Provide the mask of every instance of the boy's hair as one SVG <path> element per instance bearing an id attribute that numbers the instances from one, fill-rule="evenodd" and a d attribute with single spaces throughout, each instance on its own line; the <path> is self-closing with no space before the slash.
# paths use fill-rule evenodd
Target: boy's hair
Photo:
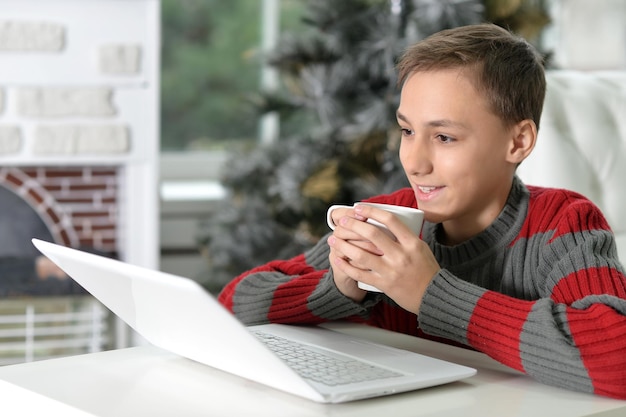
<path id="1" fill-rule="evenodd" d="M 400 59 L 398 66 L 398 82 L 401 86 L 413 73 L 446 69 L 467 69 L 471 71 L 468 75 L 474 79 L 477 90 L 485 94 L 495 114 L 509 126 L 525 119 L 533 119 L 538 129 L 545 96 L 546 83 L 542 57 L 537 52 L 528 42 L 493 24 L 481 24 L 459 27 L 438 32 L 408 48 Z"/>

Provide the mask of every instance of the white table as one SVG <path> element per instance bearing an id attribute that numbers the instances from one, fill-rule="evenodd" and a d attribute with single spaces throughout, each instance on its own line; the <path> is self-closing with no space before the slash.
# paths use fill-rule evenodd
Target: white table
<path id="1" fill-rule="evenodd" d="M 483 417 L 522 416 L 574 417 L 579 416 L 626 416 L 626 402 L 546 386 L 501 365 L 480 353 L 364 326 L 340 323 L 327 326 L 336 330 L 361 336 L 368 339 L 477 368 L 479 372 L 471 378 L 442 386 L 386 397 L 332 405 L 319 404 L 269 388 L 194 362 L 151 346 L 145 346 L 9 366 L 0 368 L 0 395 L 2 410 L 11 410 L 10 416 L 26 415 L 103 416 L 242 416 L 246 415 L 278 417 L 283 416 L 377 416 L 479 416 Z"/>

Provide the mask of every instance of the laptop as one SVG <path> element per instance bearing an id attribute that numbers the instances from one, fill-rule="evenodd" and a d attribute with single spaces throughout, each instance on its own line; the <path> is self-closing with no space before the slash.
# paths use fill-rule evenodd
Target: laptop
<path id="1" fill-rule="evenodd" d="M 190 279 L 130 264 L 33 238 L 33 244 L 45 255 L 151 344 L 186 358 L 289 393 L 321 403 L 339 403 L 409 391 L 448 383 L 472 376 L 476 373 L 475 369 L 369 341 L 322 327 L 272 324 L 246 327 L 197 283 Z M 326 378 L 337 373 L 349 381 L 327 382 Z M 314 371 L 299 368 L 310 364 L 320 364 L 321 369 Z M 298 355 L 309 355 L 302 363 L 290 366 Z M 281 345 L 282 351 L 273 352 L 268 345 Z"/>

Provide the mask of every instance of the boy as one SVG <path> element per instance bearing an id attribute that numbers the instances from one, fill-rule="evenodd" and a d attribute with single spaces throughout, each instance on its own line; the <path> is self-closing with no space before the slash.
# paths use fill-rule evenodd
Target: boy
<path id="1" fill-rule="evenodd" d="M 408 49 L 398 65 L 402 92 L 397 118 L 401 131 L 400 160 L 411 187 L 368 200 L 417 207 L 426 213 L 420 240 L 388 212 L 365 206 L 334 211 L 335 230 L 306 253 L 287 261 L 274 261 L 239 276 L 224 288 L 219 300 L 245 323 L 316 323 L 340 319 L 360 321 L 391 330 L 468 346 L 484 353 L 547 384 L 626 399 L 626 276 L 617 256 L 613 234 L 599 209 L 587 199 L 571 191 L 525 186 L 515 174 L 516 168 L 533 151 L 545 93 L 545 77 L 540 57 L 527 42 L 494 25 L 484 24 L 442 31 Z M 370 217 L 386 225 L 395 236 L 395 241 L 365 220 Z M 363 292 L 357 285 L 358 280 L 381 289 L 384 294 Z"/>

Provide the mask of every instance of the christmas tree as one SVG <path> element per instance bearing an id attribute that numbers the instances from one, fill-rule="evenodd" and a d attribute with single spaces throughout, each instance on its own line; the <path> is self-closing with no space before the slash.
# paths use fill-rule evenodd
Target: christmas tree
<path id="1" fill-rule="evenodd" d="M 280 71 L 282 87 L 278 92 L 261 93 L 253 100 L 261 113 L 276 112 L 281 116 L 281 139 L 272 144 L 234 155 L 227 165 L 222 181 L 230 193 L 223 206 L 200 230 L 199 243 L 208 261 L 207 281 L 201 282 L 212 292 L 218 292 L 223 285 L 240 273 L 273 259 L 283 259 L 300 253 L 327 233 L 325 214 L 329 204 L 350 204 L 370 196 L 394 190 L 405 185 L 405 179 L 396 156 L 399 136 L 395 115 L 399 100 L 395 67 L 396 60 L 407 46 L 431 34 L 444 29 L 488 21 L 502 25 L 535 41 L 548 20 L 543 1 L 422 0 L 308 0 L 304 23 L 311 29 L 298 34 L 285 32 L 277 49 L 268 56 L 269 63 Z"/>

